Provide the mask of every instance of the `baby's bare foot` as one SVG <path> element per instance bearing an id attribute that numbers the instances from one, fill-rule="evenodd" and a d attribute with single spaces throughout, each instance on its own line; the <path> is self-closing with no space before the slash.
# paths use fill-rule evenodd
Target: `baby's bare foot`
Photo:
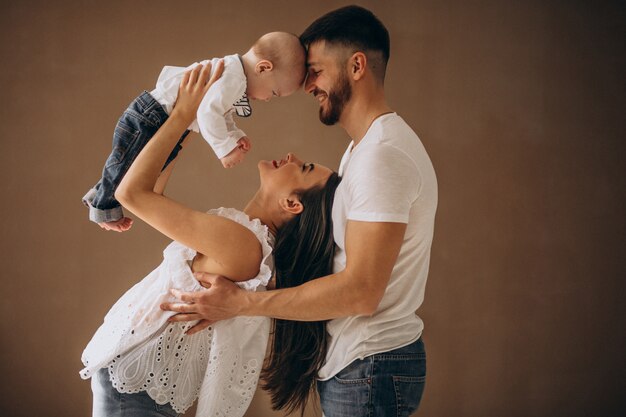
<path id="1" fill-rule="evenodd" d="M 124 232 L 128 230 L 132 227 L 133 220 L 124 216 L 123 218 L 116 221 L 97 223 L 103 229 L 109 231 Z"/>

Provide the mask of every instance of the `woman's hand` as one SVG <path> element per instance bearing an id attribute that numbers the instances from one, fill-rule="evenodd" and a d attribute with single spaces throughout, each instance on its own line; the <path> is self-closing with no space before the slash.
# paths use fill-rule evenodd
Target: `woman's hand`
<path id="1" fill-rule="evenodd" d="M 211 76 L 211 66 L 210 62 L 205 65 L 198 65 L 191 70 L 186 72 L 179 88 L 177 100 L 172 112 L 172 116 L 182 118 L 187 124 L 191 124 L 196 117 L 196 114 L 200 104 L 206 93 L 213 83 L 217 81 L 221 76 L 223 72 L 224 64 L 223 60 L 220 60 Z"/>

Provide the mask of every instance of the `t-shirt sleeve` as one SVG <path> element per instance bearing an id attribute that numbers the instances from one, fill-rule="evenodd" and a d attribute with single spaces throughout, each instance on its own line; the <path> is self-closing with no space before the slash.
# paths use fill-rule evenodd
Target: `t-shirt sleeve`
<path id="1" fill-rule="evenodd" d="M 390 145 L 380 144 L 373 144 L 362 148 L 354 155 L 349 167 L 350 173 L 348 184 L 349 204 L 347 216 L 348 220 L 376 222 L 387 222 L 408 223 L 410 210 L 413 203 L 418 197 L 421 180 L 418 168 L 413 160 L 401 150 Z"/>

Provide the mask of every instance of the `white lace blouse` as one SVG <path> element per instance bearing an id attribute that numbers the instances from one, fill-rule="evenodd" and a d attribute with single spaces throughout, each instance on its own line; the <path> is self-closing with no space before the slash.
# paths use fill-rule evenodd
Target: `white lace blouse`
<path id="1" fill-rule="evenodd" d="M 255 391 L 267 346 L 270 324 L 270 319 L 263 317 L 239 317 L 219 322 L 194 335 L 187 336 L 183 333 L 196 323 L 167 323 L 167 319 L 175 313 L 160 310 L 159 305 L 165 301 L 175 301 L 168 289 L 175 288 L 185 291 L 195 291 L 203 288 L 192 274 L 190 264 L 197 252 L 173 241 L 164 251 L 164 260 L 156 269 L 128 291 L 116 302 L 83 352 L 82 361 L 85 367 L 80 373 L 83 379 L 89 378 L 101 368 L 107 367 L 113 385 L 120 393 L 133 393 L 145 391 L 159 404 L 169 403 L 177 413 L 184 413 L 198 397 L 197 416 L 243 416 Z M 255 278 L 237 284 L 248 291 L 263 291 L 272 276 L 273 262 L 272 255 L 273 237 L 258 219 L 250 220 L 244 212 L 230 208 L 219 208 L 208 213 L 226 217 L 249 228 L 259 240 L 262 246 L 263 257 L 259 273 Z"/>

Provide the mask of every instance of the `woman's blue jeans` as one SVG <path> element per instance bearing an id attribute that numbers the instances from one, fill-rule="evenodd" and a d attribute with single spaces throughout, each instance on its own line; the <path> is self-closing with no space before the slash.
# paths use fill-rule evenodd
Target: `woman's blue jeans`
<path id="1" fill-rule="evenodd" d="M 93 406 L 93 417 L 174 417 L 179 416 L 172 408 L 169 404 L 159 405 L 145 392 L 130 394 L 119 393 L 111 384 L 107 367 L 101 369 L 92 376 Z"/>
<path id="2" fill-rule="evenodd" d="M 408 416 L 418 408 L 424 390 L 426 374 L 426 356 L 423 342 L 421 338 L 407 346 L 387 352 L 370 356 L 353 362 L 328 381 L 318 381 L 318 389 L 320 396 L 322 409 L 326 417 L 392 417 Z"/>

